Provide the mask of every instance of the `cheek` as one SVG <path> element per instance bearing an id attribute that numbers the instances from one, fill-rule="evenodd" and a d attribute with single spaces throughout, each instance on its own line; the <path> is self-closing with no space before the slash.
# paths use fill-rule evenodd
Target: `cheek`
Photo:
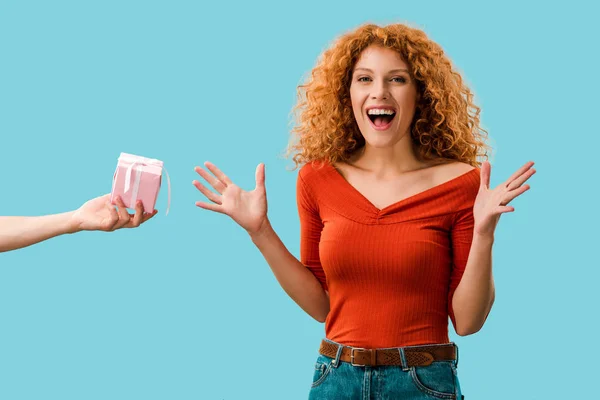
<path id="1" fill-rule="evenodd" d="M 417 97 L 415 92 L 410 91 L 406 91 L 399 94 L 396 98 L 399 105 L 404 111 L 409 112 L 414 111 L 416 107 Z"/>
<path id="2" fill-rule="evenodd" d="M 353 90 L 351 86 L 350 93 L 350 98 L 353 111 L 353 112 L 355 116 L 356 117 L 360 116 L 362 112 L 362 107 L 364 100 L 361 95 L 357 90 Z"/>

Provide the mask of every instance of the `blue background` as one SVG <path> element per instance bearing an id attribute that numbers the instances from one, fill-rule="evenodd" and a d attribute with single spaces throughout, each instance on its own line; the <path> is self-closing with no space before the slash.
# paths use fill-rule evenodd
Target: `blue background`
<path id="1" fill-rule="evenodd" d="M 297 2 L 293 4 L 174 1 L 0 1 L 0 162 L 2 173 L 0 207 L 2 215 L 42 215 L 75 209 L 88 199 L 109 192 L 117 157 L 123 151 L 163 160 L 172 178 L 171 213 L 165 218 L 166 192 L 164 185 L 157 204 L 160 214 L 141 228 L 110 233 L 90 232 L 59 237 L 32 247 L 0 255 L 0 399 L 306 399 L 323 327 L 301 311 L 280 288 L 263 258 L 242 229 L 226 217 L 193 206 L 202 196 L 191 184 L 195 166 L 211 159 L 244 189 L 253 189 L 255 165 L 265 161 L 270 220 L 291 253 L 299 256 L 299 227 L 295 198 L 296 171 L 280 156 L 288 141 L 290 117 L 298 85 L 314 65 L 317 58 L 336 36 L 366 22 L 409 22 L 440 43 L 472 88 L 494 147 L 492 185 L 498 184 L 526 161 L 534 159 L 538 172 L 531 181 L 532 189 L 513 203 L 517 211 L 501 218 L 493 252 L 498 299 L 481 332 L 467 337 L 450 336 L 460 347 L 459 375 L 466 399 L 541 399 L 582 398 L 597 380 L 598 234 L 597 192 L 598 104 L 597 8 L 573 0 L 559 4 L 503 2 L 490 5 L 451 2 Z"/>

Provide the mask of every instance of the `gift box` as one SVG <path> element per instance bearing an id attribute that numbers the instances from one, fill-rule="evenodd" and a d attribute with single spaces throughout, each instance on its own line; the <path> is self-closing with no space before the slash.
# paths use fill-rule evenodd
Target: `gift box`
<path id="1" fill-rule="evenodd" d="M 152 212 L 155 208 L 155 206 L 161 185 L 163 168 L 167 176 L 168 188 L 168 195 L 167 216 L 170 206 L 171 191 L 170 184 L 170 180 L 162 161 L 135 155 L 125 153 L 121 153 L 119 157 L 116 169 L 114 174 L 110 202 L 115 205 L 115 197 L 119 195 L 127 208 L 134 209 L 136 204 L 137 200 L 141 200 L 143 204 L 145 212 Z"/>

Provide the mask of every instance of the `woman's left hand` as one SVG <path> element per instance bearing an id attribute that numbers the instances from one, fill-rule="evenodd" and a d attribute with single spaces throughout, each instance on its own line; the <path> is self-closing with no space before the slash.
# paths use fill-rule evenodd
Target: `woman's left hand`
<path id="1" fill-rule="evenodd" d="M 532 168 L 534 162 L 528 162 L 518 170 L 507 180 L 493 189 L 489 189 L 491 170 L 491 164 L 486 160 L 482 165 L 480 170 L 481 182 L 478 194 L 475 201 L 473 211 L 475 223 L 474 226 L 474 235 L 493 237 L 495 229 L 501 214 L 514 211 L 514 207 L 507 205 L 514 199 L 528 190 L 531 186 L 523 184 L 537 171 Z"/>

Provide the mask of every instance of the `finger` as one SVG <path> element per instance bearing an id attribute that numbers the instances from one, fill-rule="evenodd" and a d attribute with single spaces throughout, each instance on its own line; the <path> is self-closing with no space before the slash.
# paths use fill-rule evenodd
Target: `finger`
<path id="1" fill-rule="evenodd" d="M 207 182 L 221 195 L 225 188 L 225 184 L 224 184 L 215 177 L 207 172 L 203 169 L 199 167 L 195 167 L 195 171 Z"/>
<path id="2" fill-rule="evenodd" d="M 119 216 L 115 207 L 115 206 L 110 203 L 110 201 L 106 201 L 106 208 L 108 209 L 109 213 L 109 218 L 104 226 L 105 226 L 106 230 L 112 230 L 119 219 Z"/>
<path id="3" fill-rule="evenodd" d="M 232 182 L 227 175 L 225 175 L 217 166 L 212 163 L 208 161 L 207 160 L 204 164 L 218 179 L 226 185 L 228 185 L 232 184 Z"/>
<path id="4" fill-rule="evenodd" d="M 534 168 L 531 168 L 516 179 L 511 182 L 507 187 L 509 190 L 513 190 L 520 187 L 524 183 L 532 176 L 537 172 Z"/>
<path id="5" fill-rule="evenodd" d="M 143 202 L 139 199 L 136 204 L 136 211 L 131 220 L 131 227 L 139 227 L 142 222 L 144 211 Z"/>
<path id="6" fill-rule="evenodd" d="M 145 213 L 143 217 L 142 222 L 143 223 L 154 217 L 158 212 L 158 210 L 153 210 L 153 212 L 151 213 Z"/>
<path id="7" fill-rule="evenodd" d="M 130 215 L 127 211 L 126 207 L 122 200 L 120 196 L 116 198 L 116 203 L 118 207 L 118 213 L 119 219 L 113 228 L 113 229 L 117 229 L 121 228 L 130 222 Z"/>
<path id="8" fill-rule="evenodd" d="M 211 191 L 203 185 L 198 181 L 194 180 L 192 183 L 196 188 L 210 200 L 217 204 L 222 204 L 221 200 L 221 196 L 218 195 Z"/>
<path id="9" fill-rule="evenodd" d="M 514 207 L 510 206 L 497 206 L 495 212 L 497 214 L 501 214 L 505 213 L 514 212 Z"/>
<path id="10" fill-rule="evenodd" d="M 195 205 L 201 208 L 216 212 L 223 213 L 222 206 L 214 204 L 199 201 L 195 203 Z"/>
<path id="11" fill-rule="evenodd" d="M 528 170 L 534 165 L 534 162 L 530 161 L 525 164 L 520 168 L 512 175 L 509 178 L 506 182 L 505 185 L 507 187 L 516 179 L 526 172 Z"/>
<path id="12" fill-rule="evenodd" d="M 522 186 L 509 192 L 505 195 L 504 200 L 501 204 L 506 205 L 508 204 L 517 197 L 526 191 L 530 189 L 530 185 L 524 185 Z"/>
<path id="13" fill-rule="evenodd" d="M 487 160 L 483 162 L 483 163 L 480 170 L 480 183 L 481 187 L 488 189 L 490 184 L 491 167 L 490 163 Z"/>
<path id="14" fill-rule="evenodd" d="M 261 163 L 257 166 L 255 174 L 256 188 L 257 189 L 259 189 L 264 190 L 265 186 L 265 168 L 266 170 L 265 164 Z"/>

